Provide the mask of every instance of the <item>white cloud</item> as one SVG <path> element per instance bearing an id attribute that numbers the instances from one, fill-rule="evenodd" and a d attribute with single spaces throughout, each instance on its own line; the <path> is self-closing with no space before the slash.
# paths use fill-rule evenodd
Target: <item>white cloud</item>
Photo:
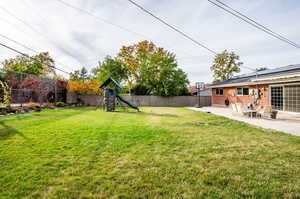
<path id="1" fill-rule="evenodd" d="M 62 4 L 55 0 L 1 0 L 0 5 L 31 25 L 39 33 L 35 32 L 0 9 L 0 33 L 19 41 L 39 51 L 49 51 L 54 58 L 69 66 L 66 70 L 70 71 L 85 66 L 89 68 L 96 66 L 97 60 L 101 60 L 108 54 L 114 56 L 122 45 L 129 45 L 145 39 L 151 40 L 159 45 L 176 53 L 180 67 L 187 72 L 191 82 L 202 81 L 208 82 L 212 80 L 212 74 L 209 69 L 213 55 L 183 37 L 144 13 L 125 0 L 88 0 L 65 0 L 66 2 L 91 12 L 95 15 L 112 23 L 121 25 L 134 32 L 140 33 L 139 35 L 122 30 L 112 25 L 107 24 L 86 14 L 77 11 Z M 273 67 L 300 63 L 299 49 L 294 48 L 259 31 L 206 1 L 192 0 L 187 1 L 165 0 L 156 1 L 150 0 L 135 0 L 170 23 L 181 29 L 213 50 L 220 51 L 227 49 L 232 50 L 239 54 L 241 59 L 246 66 L 254 67 L 265 66 Z M 298 20 L 300 16 L 300 2 L 291 0 L 283 1 L 268 1 L 264 0 L 250 1 L 224 1 L 233 7 L 296 42 L 300 43 L 299 25 Z M 4 48 L 0 48 L 0 61 L 16 55 Z M 31 52 L 19 46 L 0 37 L 1 42 L 31 54 Z M 250 71 L 243 69 L 243 73 Z"/>

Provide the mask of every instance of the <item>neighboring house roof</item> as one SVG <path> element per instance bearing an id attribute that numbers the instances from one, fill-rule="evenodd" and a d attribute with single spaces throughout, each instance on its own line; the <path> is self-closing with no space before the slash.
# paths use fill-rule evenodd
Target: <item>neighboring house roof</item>
<path id="1" fill-rule="evenodd" d="M 188 90 L 190 93 L 197 92 L 198 92 L 198 88 L 197 90 L 196 86 L 188 86 Z M 204 85 L 204 89 L 208 88 L 213 84 L 206 83 Z"/>
<path id="2" fill-rule="evenodd" d="M 189 86 L 188 89 L 189 93 L 197 93 L 197 89 L 196 86 Z"/>
<path id="3" fill-rule="evenodd" d="M 204 89 L 200 91 L 200 96 L 210 96 L 212 95 L 211 88 L 207 88 L 206 85 L 211 85 L 209 84 L 205 84 L 205 88 Z M 198 95 L 198 88 L 197 90 L 196 86 L 190 86 L 188 87 L 189 93 L 190 93 L 194 95 Z"/>
<path id="4" fill-rule="evenodd" d="M 200 96 L 211 96 L 212 94 L 212 89 L 210 88 L 205 88 L 205 89 L 200 91 Z"/>
<path id="5" fill-rule="evenodd" d="M 300 81 L 300 64 L 295 64 L 297 65 L 290 65 L 273 69 L 268 69 L 263 71 L 255 72 L 247 74 L 235 76 L 232 78 L 228 80 L 217 83 L 209 87 L 212 88 L 224 87 L 239 86 L 251 85 L 264 84 L 276 83 L 287 82 Z"/>

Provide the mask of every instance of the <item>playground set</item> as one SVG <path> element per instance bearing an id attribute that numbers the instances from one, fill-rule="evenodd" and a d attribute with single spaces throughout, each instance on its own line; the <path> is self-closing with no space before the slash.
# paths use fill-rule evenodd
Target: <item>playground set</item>
<path id="1" fill-rule="evenodd" d="M 128 101 L 121 96 L 119 94 L 122 87 L 117 81 L 110 77 L 99 87 L 102 89 L 104 89 L 104 107 L 107 112 L 114 112 L 116 107 L 116 105 L 118 105 L 124 108 L 121 104 L 125 104 L 131 108 L 135 109 L 135 110 L 139 111 L 139 108 Z"/>

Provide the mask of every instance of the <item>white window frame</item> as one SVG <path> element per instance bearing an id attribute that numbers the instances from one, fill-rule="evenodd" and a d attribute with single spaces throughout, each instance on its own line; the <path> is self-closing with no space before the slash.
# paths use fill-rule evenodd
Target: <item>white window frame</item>
<path id="1" fill-rule="evenodd" d="M 250 92 L 250 91 L 249 87 L 237 87 L 236 90 L 237 97 L 238 96 L 249 96 Z M 243 90 L 246 88 L 248 89 L 248 95 L 244 95 L 244 91 Z M 238 94 L 238 89 L 241 88 L 242 89 L 242 94 Z"/>
<path id="2" fill-rule="evenodd" d="M 216 96 L 223 96 L 224 94 L 224 89 L 222 88 L 216 88 Z M 219 89 L 223 90 L 222 91 L 222 94 L 218 94 L 217 91 Z"/>
<path id="3" fill-rule="evenodd" d="M 294 85 L 299 85 L 298 81 L 297 83 L 293 83 L 279 84 L 273 84 L 268 86 L 268 96 L 269 94 L 268 99 L 270 107 L 271 105 L 271 87 L 283 87 L 283 110 L 281 111 L 287 112 L 289 111 L 286 111 L 286 101 L 285 90 L 285 86 Z M 295 112 L 291 112 L 289 113 L 293 113 Z M 282 110 L 278 110 L 280 111 Z"/>

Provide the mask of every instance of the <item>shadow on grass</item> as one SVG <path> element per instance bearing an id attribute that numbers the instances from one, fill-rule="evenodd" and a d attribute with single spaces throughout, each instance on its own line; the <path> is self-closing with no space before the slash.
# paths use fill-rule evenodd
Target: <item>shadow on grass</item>
<path id="1" fill-rule="evenodd" d="M 15 135 L 18 135 L 26 139 L 28 138 L 22 133 L 16 129 L 11 126 L 7 125 L 7 123 L 5 122 L 16 120 L 30 120 L 34 119 L 35 125 L 35 126 L 40 125 L 42 125 L 46 123 L 51 122 L 55 119 L 55 122 L 77 115 L 82 114 L 89 111 L 97 110 L 97 108 L 79 108 L 75 107 L 73 108 L 59 109 L 58 108 L 59 112 L 52 112 L 57 110 L 49 110 L 48 114 L 46 111 L 40 112 L 29 113 L 5 117 L 0 119 L 0 126 L 5 127 L 2 129 L 0 129 L 0 140 L 8 139 L 9 138 Z M 72 112 L 63 112 L 63 110 L 72 110 Z"/>
<path id="2" fill-rule="evenodd" d="M 0 140 L 4 140 L 12 136 L 17 135 L 18 135 L 26 139 L 28 138 L 22 133 L 16 129 L 6 124 L 4 123 L 6 122 L 0 121 L 0 125 L 4 127 L 4 129 L 1 129 L 0 132 Z"/>
<path id="3" fill-rule="evenodd" d="M 224 121 L 226 122 L 192 122 L 184 123 L 185 125 L 192 126 L 229 126 L 234 125 L 230 122 Z"/>
<path id="4" fill-rule="evenodd" d="M 62 110 L 65 109 L 69 110 L 84 111 L 98 110 L 102 110 L 102 107 L 88 106 L 78 106 L 76 107 L 72 107 L 62 108 Z"/>
<path id="5" fill-rule="evenodd" d="M 121 111 L 115 111 L 116 113 L 127 114 L 135 114 L 149 116 L 164 117 L 179 117 L 178 115 L 174 114 L 170 114 L 166 113 L 162 114 L 150 112 L 131 112 L 127 111 L 129 112 Z"/>

